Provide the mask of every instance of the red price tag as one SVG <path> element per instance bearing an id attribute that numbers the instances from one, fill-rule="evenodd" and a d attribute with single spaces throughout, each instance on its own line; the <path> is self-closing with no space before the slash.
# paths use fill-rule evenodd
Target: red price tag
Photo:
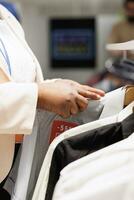
<path id="1" fill-rule="evenodd" d="M 57 120 L 55 120 L 52 125 L 52 126 L 51 132 L 50 143 L 59 135 L 66 131 L 79 125 L 79 124 L 72 122 L 68 122 Z"/>

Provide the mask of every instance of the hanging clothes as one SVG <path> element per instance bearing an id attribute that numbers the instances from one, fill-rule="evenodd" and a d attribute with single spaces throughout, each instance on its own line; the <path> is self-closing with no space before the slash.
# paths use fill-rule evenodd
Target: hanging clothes
<path id="1" fill-rule="evenodd" d="M 39 125 L 38 133 L 36 141 L 36 145 L 34 153 L 34 158 L 32 164 L 32 168 L 30 172 L 30 178 L 29 183 L 27 189 L 24 182 L 23 186 L 22 183 L 24 181 L 24 177 L 26 174 L 26 179 L 28 179 L 28 174 L 24 173 L 22 177 L 22 170 L 20 170 L 20 175 L 16 184 L 15 189 L 15 194 L 16 192 L 15 199 L 17 195 L 17 198 L 21 196 L 22 200 L 26 194 L 26 199 L 31 200 L 33 195 L 34 190 L 36 185 L 41 168 L 43 162 L 48 148 L 49 146 L 50 135 L 53 123 L 55 120 L 59 120 L 65 122 L 71 122 L 76 123 L 79 125 L 96 120 L 97 119 L 101 116 L 102 118 L 105 117 L 105 113 L 107 113 L 107 116 L 119 112 L 123 107 L 124 98 L 125 92 L 125 88 L 121 88 L 111 93 L 107 93 L 105 97 L 98 101 L 90 101 L 89 105 L 87 109 L 87 110 L 77 115 L 66 120 L 52 113 L 46 112 L 40 110 L 39 113 L 38 121 Z M 22 163 L 22 167 L 22 168 L 26 168 L 24 167 L 23 167 L 25 164 L 24 159 Z M 110 113 L 109 111 L 109 107 L 111 107 Z M 117 102 L 114 105 L 113 102 Z M 25 154 L 24 152 L 24 156 L 25 158 Z M 21 189 L 19 188 L 23 188 L 23 190 Z M 51 155 L 50 158 L 51 160 Z"/>
<path id="2" fill-rule="evenodd" d="M 90 155 L 76 161 L 70 164 L 61 171 L 61 175 L 59 180 L 56 186 L 55 191 L 53 196 L 53 200 L 62 200 L 60 199 L 68 200 L 66 199 L 73 200 L 91 200 L 89 199 L 102 200 L 106 199 L 113 200 L 133 200 L 134 178 L 133 172 L 134 166 L 134 133 L 131 136 L 123 141 L 117 143 L 94 153 Z"/>
<path id="3" fill-rule="evenodd" d="M 59 178 L 60 172 L 64 167 L 70 163 L 87 155 L 105 147 L 115 143 L 124 139 L 130 135 L 134 132 L 134 114 L 132 114 L 126 119 L 122 121 L 124 122 L 118 123 L 119 122 L 112 124 L 108 125 L 82 134 L 72 137 L 61 142 L 56 148 L 53 155 L 49 176 L 49 180 L 48 182 L 45 200 L 51 200 L 54 188 Z"/>
<path id="4" fill-rule="evenodd" d="M 110 123 L 110 119 L 104 121 L 99 121 L 93 122 L 79 126 L 68 131 L 67 131 L 54 140 L 54 141 L 50 146 L 47 153 L 42 166 L 38 179 L 35 189 L 33 197 L 33 200 L 44 200 L 46 194 L 47 184 L 48 184 L 49 172 L 51 164 L 53 154 L 55 149 L 59 143 L 63 140 L 72 136 L 74 136 L 84 132 L 89 131 L 95 128 L 99 127 L 103 125 L 106 125 Z M 125 88 L 121 88 L 119 89 L 114 91 L 107 94 L 106 95 L 104 98 L 105 99 L 105 103 L 104 107 L 100 116 L 102 119 L 116 114 L 122 110 L 124 105 L 125 92 Z M 115 117 L 114 122 L 116 122 L 116 118 Z"/>
<path id="5" fill-rule="evenodd" d="M 128 177 L 126 176 L 127 179 L 122 178 L 122 176 L 116 176 L 113 178 L 112 173 L 117 170 L 117 171 L 121 172 L 121 168 L 127 168 L 127 164 L 129 164 L 129 168 L 133 160 L 134 164 L 134 160 L 132 157 L 134 153 L 134 146 L 132 151 L 130 150 L 134 141 L 134 135 L 131 136 L 133 137 L 129 137 L 130 139 L 124 141 L 110 146 L 102 150 L 80 159 L 68 165 L 61 171 L 61 175 L 54 192 L 53 200 L 60 199 L 61 195 L 65 200 L 67 196 L 70 199 L 75 199 L 76 195 L 78 197 L 77 199 L 81 200 L 86 199 L 90 199 L 91 193 L 92 195 L 92 191 L 96 197 L 91 199 L 106 199 L 107 195 L 107 188 L 109 191 L 109 196 L 112 200 L 111 195 L 116 197 L 114 200 L 119 198 L 118 193 L 112 191 L 112 188 L 117 189 L 115 186 L 119 186 L 119 188 L 124 187 L 123 181 L 127 181 L 130 176 L 130 172 Z M 133 106 L 134 106 L 134 102 L 118 114 L 118 122 L 120 122 L 122 126 L 121 131 L 125 137 L 126 137 L 133 133 L 134 127 L 134 114 L 132 110 Z M 100 190 L 104 194 L 103 198 L 102 198 L 98 195 Z M 85 190 L 84 196 L 79 195 L 79 198 L 77 195 L 82 193 L 80 191 Z M 90 191 L 89 188 L 93 186 L 97 185 L 97 187 Z M 105 179 L 108 175 L 112 177 L 108 179 Z M 117 191 L 122 195 L 121 194 L 121 190 Z M 102 182 L 98 179 L 103 179 Z M 107 180 L 108 184 L 101 184 L 106 183 Z M 124 200 L 124 196 L 122 194 L 123 200 Z M 98 193 L 94 192 L 98 190 Z M 93 167 L 94 163 L 96 165 Z M 78 182 L 78 177 L 80 178 Z M 115 181 L 113 185 L 113 180 Z M 130 147 L 128 146 L 130 143 Z M 82 169 L 84 169 L 82 173 Z M 90 186 L 90 182 L 92 183 Z M 62 186 L 61 184 L 62 181 Z M 111 186 L 111 191 L 110 189 Z"/>

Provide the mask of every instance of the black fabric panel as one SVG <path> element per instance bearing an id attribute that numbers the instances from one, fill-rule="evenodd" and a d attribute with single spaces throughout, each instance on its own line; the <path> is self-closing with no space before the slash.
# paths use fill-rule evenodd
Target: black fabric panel
<path id="1" fill-rule="evenodd" d="M 3 200 L 10 200 L 11 198 L 8 192 L 2 188 L 0 188 L 0 199 Z"/>
<path id="2" fill-rule="evenodd" d="M 134 134 L 134 113 L 132 114 L 122 122 L 123 137 L 125 138 L 129 137 L 133 132 Z"/>

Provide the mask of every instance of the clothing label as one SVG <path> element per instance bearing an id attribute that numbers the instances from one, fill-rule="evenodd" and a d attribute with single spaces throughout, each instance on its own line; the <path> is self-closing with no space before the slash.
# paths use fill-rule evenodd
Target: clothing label
<path id="1" fill-rule="evenodd" d="M 70 122 L 63 121 L 59 120 L 54 120 L 54 123 L 53 121 L 51 132 L 50 143 L 59 135 L 66 131 L 79 125 L 78 123 Z"/>

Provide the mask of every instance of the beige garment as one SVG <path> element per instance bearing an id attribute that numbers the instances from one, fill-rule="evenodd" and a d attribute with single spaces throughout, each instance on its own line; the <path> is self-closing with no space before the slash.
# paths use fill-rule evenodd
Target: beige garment
<path id="1" fill-rule="evenodd" d="M 119 43 L 126 42 L 132 40 L 134 40 L 134 23 L 129 23 L 129 22 L 125 20 L 120 22 L 119 22 L 113 26 L 112 30 L 108 39 L 108 43 Z M 133 51 L 129 51 L 128 54 L 128 58 L 130 59 L 134 59 L 134 53 L 131 52 Z M 115 55 L 114 53 L 113 51 L 113 55 Z M 118 53 L 117 54 L 118 56 Z"/>
<path id="2" fill-rule="evenodd" d="M 7 68 L 6 63 L 0 54 L 0 66 L 5 72 L 9 76 L 10 82 L 4 84 L 0 84 L 0 113 L 1 115 L 7 113 L 7 110 L 1 111 L 2 106 L 1 105 L 3 103 L 4 108 L 8 108 L 8 115 L 6 115 L 6 119 L 2 117 L 0 120 L 0 134 L 5 134 L 13 138 L 8 140 L 12 147 L 14 147 L 14 142 L 12 142 L 14 138 L 14 134 L 18 133 L 21 134 L 25 134 L 24 140 L 20 157 L 20 153 L 16 160 L 15 171 L 12 169 L 8 178 L 5 186 L 8 191 L 12 191 L 15 184 L 15 192 L 21 184 L 21 189 L 27 188 L 28 183 L 30 175 L 32 163 L 34 157 L 34 153 L 36 141 L 38 130 L 38 111 L 36 112 L 36 107 L 38 92 L 37 83 L 44 82 L 42 72 L 38 61 L 26 42 L 24 32 L 21 26 L 12 14 L 8 12 L 9 11 L 0 5 L 0 15 L 2 16 L 2 20 L 0 20 L 0 36 L 3 38 L 7 48 L 8 48 L 8 53 L 11 60 L 12 71 L 13 72 L 11 77 L 7 72 Z M 9 172 L 12 161 L 11 150 L 13 156 L 13 150 L 6 146 L 4 151 L 3 149 L 2 158 L 5 161 L 10 161 L 3 166 L 7 168 L 7 172 Z M 2 163 L 0 159 L 0 171 L 1 169 Z M 54 80 L 45 80 L 45 82 L 52 81 L 56 81 Z M 10 38 L 8 39 L 9 34 L 10 32 Z M 6 172 L 3 177 L 6 176 Z M 14 177 L 16 181 L 14 183 Z M 23 197 L 25 194 L 23 191 Z M 6 32 L 4 31 L 6 27 Z M 17 51 L 17 56 L 15 55 Z M 35 113 L 37 114 L 35 118 Z M 1 179 L 1 172 L 0 177 Z M 17 181 L 16 179 L 17 175 Z M 21 195 L 20 194 L 19 199 Z"/>
<path id="3" fill-rule="evenodd" d="M 9 29 L 9 34 L 14 35 L 11 37 L 15 38 L 15 43 L 16 41 L 18 46 L 20 44 L 21 49 L 24 49 L 24 53 L 26 56 L 25 63 L 29 57 L 29 62 L 26 67 L 23 62 L 18 65 L 25 66 L 21 70 L 21 76 L 20 78 L 19 68 L 16 62 L 15 66 L 12 62 L 13 70 L 12 76 L 11 77 L 7 71 L 7 65 L 1 54 L 0 57 L 0 72 L 4 71 L 5 74 L 0 75 L 0 116 L 0 183 L 6 177 L 11 167 L 13 159 L 14 151 L 15 137 L 14 133 L 25 134 L 31 134 L 35 117 L 36 110 L 37 98 L 38 93 L 36 81 L 43 81 L 41 71 L 38 63 L 36 59 L 29 48 L 25 40 L 23 30 L 20 25 L 10 12 L 1 5 L 0 6 L 0 13 L 1 17 L 0 22 L 1 28 L 6 27 Z M 4 38 L 6 43 L 7 41 L 5 37 L 7 36 L 3 33 L 4 29 L 1 29 L 0 35 Z M 6 74 L 10 82 L 4 83 L 2 82 Z M 19 60 L 19 56 L 23 55 L 18 54 L 14 61 Z M 30 62 L 30 56 L 31 58 L 31 65 Z M 22 76 L 23 80 L 20 80 Z M 10 52 L 8 52 L 10 57 Z"/>

